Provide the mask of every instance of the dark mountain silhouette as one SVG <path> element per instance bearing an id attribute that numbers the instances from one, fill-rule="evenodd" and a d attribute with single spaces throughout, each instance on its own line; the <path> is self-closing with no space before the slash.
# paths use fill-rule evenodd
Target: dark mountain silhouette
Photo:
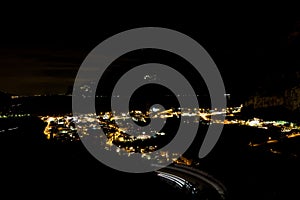
<path id="1" fill-rule="evenodd" d="M 296 120 L 300 113 L 300 72 L 296 70 L 278 74 L 280 73 L 275 74 L 270 78 L 264 82 L 259 86 L 254 94 L 250 94 L 246 101 L 244 103 L 243 114 L 249 117 L 259 117 L 271 119 Z"/>

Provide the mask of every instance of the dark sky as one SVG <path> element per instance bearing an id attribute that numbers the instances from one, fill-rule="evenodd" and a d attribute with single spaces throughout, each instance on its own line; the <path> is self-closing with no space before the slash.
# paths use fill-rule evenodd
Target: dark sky
<path id="1" fill-rule="evenodd" d="M 159 26 L 177 30 L 195 39 L 205 48 L 215 61 L 222 75 L 227 91 L 237 93 L 245 89 L 256 87 L 274 74 L 284 73 L 290 70 L 294 72 L 299 71 L 297 63 L 300 63 L 298 59 L 300 31 L 300 21 L 293 17 L 285 18 L 281 16 L 251 17 L 224 17 L 206 18 L 195 15 L 178 19 L 173 17 L 164 20 L 149 17 L 143 21 L 140 17 L 120 20 L 107 20 L 104 15 L 89 17 L 67 16 L 61 17 L 43 16 L 21 17 L 17 19 L 1 19 L 0 58 L 0 91 L 21 95 L 65 93 L 72 84 L 82 61 L 93 48 L 106 38 L 127 29 L 146 26 Z"/>

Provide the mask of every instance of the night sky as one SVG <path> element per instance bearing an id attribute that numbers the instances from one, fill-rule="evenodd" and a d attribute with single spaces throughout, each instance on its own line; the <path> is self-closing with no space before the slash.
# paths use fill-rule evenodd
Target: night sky
<path id="1" fill-rule="evenodd" d="M 103 15 L 82 18 L 77 16 L 58 17 L 46 16 L 21 17 L 17 19 L 1 19 L 0 58 L 0 91 L 21 95 L 66 93 L 72 85 L 79 67 L 86 56 L 95 46 L 108 37 L 131 28 L 150 26 L 158 26 L 177 30 L 197 40 L 211 55 L 218 67 L 224 80 L 226 89 L 229 93 L 240 94 L 245 94 L 249 91 L 253 92 L 267 81 L 275 81 L 283 74 L 297 73 L 300 62 L 299 55 L 300 21 L 293 17 L 286 18 L 270 16 L 264 17 L 227 17 L 205 18 L 195 15 L 178 20 L 172 17 L 162 20 L 149 17 L 144 20 L 139 18 L 134 20 L 106 20 Z"/>

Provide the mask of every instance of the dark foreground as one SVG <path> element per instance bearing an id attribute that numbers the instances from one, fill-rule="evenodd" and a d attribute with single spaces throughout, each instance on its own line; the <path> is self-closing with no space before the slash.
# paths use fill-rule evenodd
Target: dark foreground
<path id="1" fill-rule="evenodd" d="M 16 197 L 59 198 L 70 198 L 75 197 L 86 198 L 137 199 L 159 199 L 163 198 L 192 199 L 193 197 L 161 181 L 154 173 L 138 174 L 130 174 L 116 171 L 102 164 L 91 156 L 80 142 L 68 143 L 52 143 L 46 140 L 42 133 L 45 124 L 37 118 L 25 118 L 17 120 L 1 120 L 1 129 L 6 131 L 1 132 L 0 138 L 1 166 L 1 189 L 2 195 L 12 198 Z M 227 126 L 224 130 L 216 147 L 207 158 L 200 160 L 197 167 L 209 173 L 224 183 L 228 191 L 228 199 L 298 199 L 298 192 L 300 173 L 300 165 L 299 158 L 300 154 L 299 139 L 295 138 L 274 144 L 264 145 L 258 148 L 249 147 L 247 143 L 254 129 Z M 195 157 L 196 153 L 191 155 Z"/>
<path id="2" fill-rule="evenodd" d="M 0 135 L 1 169 L 2 195 L 12 198 L 21 196 L 24 198 L 80 198 L 89 199 L 93 198 L 106 199 L 155 199 L 168 198 L 193 199 L 194 197 L 185 191 L 174 187 L 170 184 L 164 181 L 153 172 L 152 173 L 136 174 L 120 172 L 110 168 L 102 164 L 91 155 L 87 151 L 80 141 L 68 143 L 53 142 L 46 140 L 42 133 L 45 126 L 42 121 L 36 118 L 22 118 L 24 119 L 5 120 L 1 120 L 1 126 L 5 131 Z"/>

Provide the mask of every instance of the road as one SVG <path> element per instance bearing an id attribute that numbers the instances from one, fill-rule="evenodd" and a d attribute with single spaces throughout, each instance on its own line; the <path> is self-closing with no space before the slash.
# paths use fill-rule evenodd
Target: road
<path id="1" fill-rule="evenodd" d="M 216 199 L 226 199 L 226 195 L 227 191 L 224 185 L 219 181 L 210 175 L 200 170 L 190 167 L 176 164 L 176 165 L 169 166 L 161 169 L 157 171 L 157 175 L 166 180 L 174 184 L 172 185 L 181 189 L 184 189 L 192 194 L 198 194 L 199 196 L 206 191 L 212 191 L 217 194 L 218 198 Z"/>

